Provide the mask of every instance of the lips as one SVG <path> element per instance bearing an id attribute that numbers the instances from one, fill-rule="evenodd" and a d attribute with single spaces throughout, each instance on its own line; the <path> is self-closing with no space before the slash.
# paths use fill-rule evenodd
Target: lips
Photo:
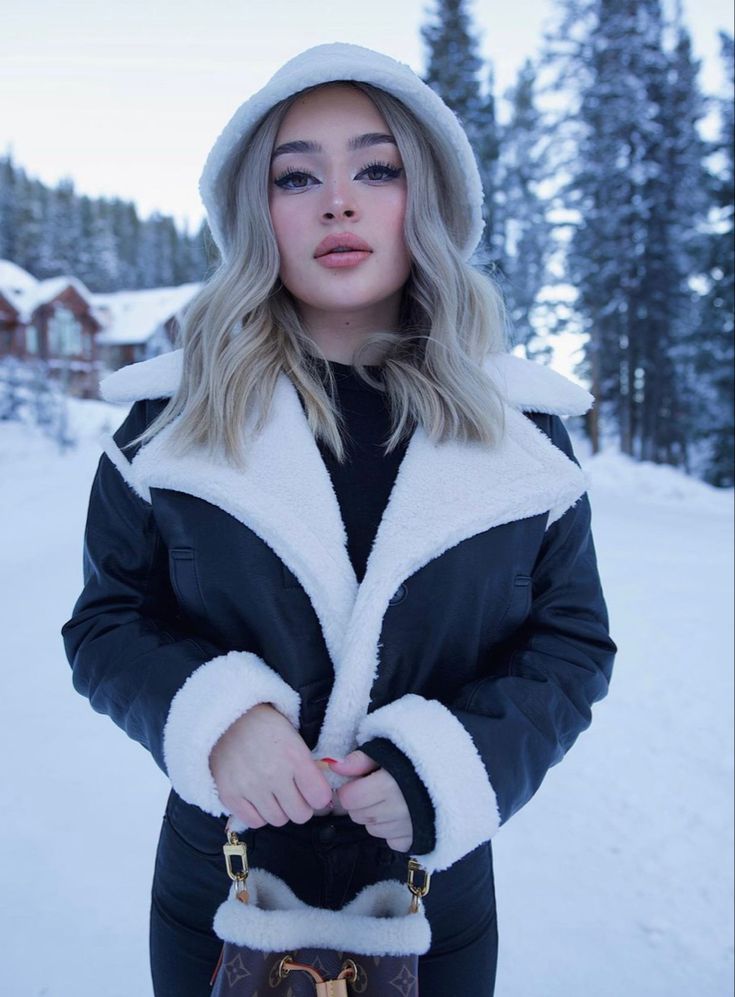
<path id="1" fill-rule="evenodd" d="M 327 254 L 341 250 L 344 251 L 355 251 L 372 252 L 372 248 L 363 240 L 351 233 L 340 233 L 327 236 L 317 247 L 314 254 L 314 258 L 318 258 Z"/>

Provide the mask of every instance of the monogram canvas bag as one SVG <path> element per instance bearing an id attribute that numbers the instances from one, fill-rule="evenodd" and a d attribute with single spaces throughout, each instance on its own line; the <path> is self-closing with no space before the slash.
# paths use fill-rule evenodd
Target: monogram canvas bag
<path id="1" fill-rule="evenodd" d="M 223 850 L 232 885 L 228 898 L 220 905 L 214 920 L 214 931 L 224 944 L 212 981 L 212 997 L 353 997 L 418 997 L 418 956 L 429 949 L 432 933 L 421 902 L 429 889 L 430 877 L 413 857 L 408 860 L 407 881 L 387 880 L 366 887 L 351 901 L 338 911 L 312 907 L 300 900 L 283 880 L 264 869 L 248 868 L 247 848 L 234 831 L 228 831 L 228 841 Z"/>

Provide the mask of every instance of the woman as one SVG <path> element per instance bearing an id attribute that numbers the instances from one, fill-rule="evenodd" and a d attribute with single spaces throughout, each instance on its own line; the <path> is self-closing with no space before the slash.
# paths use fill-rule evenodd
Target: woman
<path id="1" fill-rule="evenodd" d="M 157 854 L 151 904 L 151 962 L 156 995 L 204 995 L 221 948 L 210 922 L 229 885 L 221 860 L 226 814 L 243 820 L 252 863 L 278 874 L 308 903 L 338 909 L 372 881 L 403 877 L 409 854 L 435 873 L 424 904 L 432 929 L 432 949 L 419 961 L 421 997 L 493 992 L 498 947 L 490 838 L 524 804 L 590 721 L 591 704 L 605 695 L 615 652 L 596 565 L 585 484 L 560 416 L 583 414 L 593 401 L 587 392 L 546 368 L 506 354 L 500 296 L 490 281 L 467 262 L 482 232 L 482 188 L 469 142 L 454 114 L 406 65 L 361 47 L 332 43 L 299 54 L 237 111 L 207 158 L 200 189 L 223 260 L 182 318 L 181 350 L 117 371 L 102 385 L 106 398 L 134 404 L 101 458 L 91 494 L 85 545 L 85 587 L 62 631 L 76 689 L 148 749 L 172 783 Z"/>

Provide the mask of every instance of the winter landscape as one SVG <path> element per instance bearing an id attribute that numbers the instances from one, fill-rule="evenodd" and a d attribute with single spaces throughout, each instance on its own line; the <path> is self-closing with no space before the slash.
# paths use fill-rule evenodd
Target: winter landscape
<path id="1" fill-rule="evenodd" d="M 250 3 L 66 4 L 9 0 L 0 37 L 0 621 L 5 639 L 0 684 L 0 749 L 4 778 L 0 865 L 2 887 L 0 997 L 153 997 L 148 965 L 149 892 L 168 783 L 147 753 L 74 691 L 60 633 L 81 590 L 83 538 L 88 496 L 105 437 L 123 421 L 128 409 L 99 401 L 100 376 L 178 346 L 185 310 L 221 262 L 196 186 L 206 151 L 236 107 L 302 46 L 337 41 L 366 45 L 406 61 L 450 105 L 467 132 L 482 183 L 484 230 L 471 262 L 503 287 L 510 349 L 582 382 L 596 400 L 590 414 L 566 423 L 588 479 L 599 567 L 618 653 L 608 697 L 594 706 L 593 722 L 533 798 L 493 839 L 500 947 L 496 997 L 733 997 L 733 629 L 735 194 L 732 8 L 723 0 L 527 0 L 521 11 L 487 0 L 373 0 L 368 6 L 340 3 L 259 5 L 255 31 Z M 480 980 L 471 997 L 486 997 Z"/>
<path id="2" fill-rule="evenodd" d="M 494 846 L 501 943 L 497 997 L 725 997 L 732 992 L 732 904 L 733 496 L 669 468 L 634 462 L 610 449 L 589 459 L 580 439 L 577 454 L 589 474 L 595 536 L 618 657 L 609 696 L 595 707 L 593 725 L 549 775 L 535 798 L 496 835 Z M 81 586 L 82 536 L 89 488 L 100 453 L 99 433 L 115 429 L 127 411 L 96 401 L 71 401 L 70 423 L 80 445 L 64 454 L 34 427 L 0 422 L 4 572 L 3 631 L 7 635 L 0 693 L 5 799 L 0 845 L 3 892 L 1 993 L 15 997 L 151 997 L 147 960 L 148 890 L 168 783 L 145 752 L 74 692 L 59 633 Z"/>

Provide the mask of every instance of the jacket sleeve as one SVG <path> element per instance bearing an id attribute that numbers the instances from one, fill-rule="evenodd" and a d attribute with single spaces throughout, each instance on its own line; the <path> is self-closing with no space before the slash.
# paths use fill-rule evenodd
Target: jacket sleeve
<path id="1" fill-rule="evenodd" d="M 591 705 L 606 695 L 617 648 L 608 633 L 608 615 L 597 567 L 588 495 L 584 495 L 547 529 L 532 572 L 532 606 L 525 623 L 489 663 L 488 674 L 463 686 L 453 700 L 447 704 L 411 693 L 367 715 L 358 732 L 358 743 L 369 755 L 373 738 L 385 739 L 411 760 L 413 771 L 404 780 L 420 779 L 429 793 L 434 809 L 434 849 L 421 859 L 428 869 L 443 870 L 485 841 L 535 794 L 549 768 L 559 762 L 581 732 L 591 724 Z M 554 415 L 546 422 L 552 442 L 577 463 L 562 419 Z"/>
<path id="2" fill-rule="evenodd" d="M 217 816 L 226 811 L 219 799 L 209 765 L 209 753 L 220 736 L 240 716 L 257 703 L 270 702 L 299 729 L 300 695 L 258 656 L 247 649 L 226 649 L 192 632 L 178 607 L 168 574 L 168 554 L 157 526 L 149 496 L 134 487 L 129 451 L 120 450 L 150 422 L 146 403 L 137 401 L 101 456 L 91 489 L 84 539 L 82 592 L 61 632 L 75 687 L 96 711 L 107 715 L 132 738 L 148 749 L 181 798 Z"/>

